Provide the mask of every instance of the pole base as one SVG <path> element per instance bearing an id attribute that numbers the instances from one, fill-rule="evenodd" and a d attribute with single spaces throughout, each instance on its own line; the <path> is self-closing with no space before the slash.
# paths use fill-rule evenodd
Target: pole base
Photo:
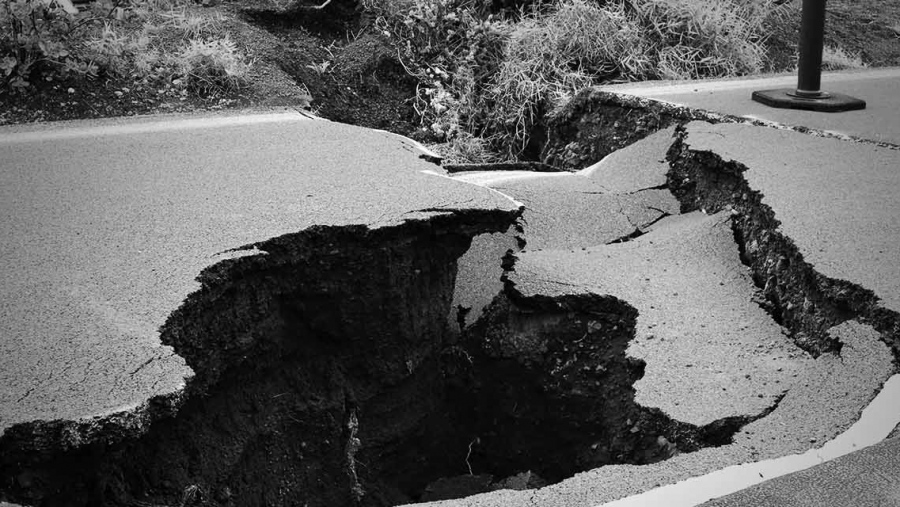
<path id="1" fill-rule="evenodd" d="M 793 89 L 776 89 L 772 90 L 753 91 L 752 96 L 753 100 L 772 107 L 827 112 L 839 112 L 864 109 L 866 105 L 866 101 L 838 93 L 822 93 L 818 96 L 814 97 L 803 96 Z"/>

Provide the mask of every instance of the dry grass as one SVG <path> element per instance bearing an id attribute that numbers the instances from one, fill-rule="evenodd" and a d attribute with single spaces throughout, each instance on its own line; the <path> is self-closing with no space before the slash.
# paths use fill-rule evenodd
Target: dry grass
<path id="1" fill-rule="evenodd" d="M 822 65 L 822 70 L 837 70 L 858 69 L 867 67 L 862 61 L 860 55 L 849 54 L 839 47 L 831 46 L 827 46 L 823 48 Z"/>
<path id="2" fill-rule="evenodd" d="M 427 147 L 439 155 L 443 158 L 444 163 L 456 164 L 463 163 L 490 163 L 502 161 L 502 157 L 492 151 L 486 140 L 472 135 L 466 132 L 460 132 L 458 135 L 454 136 L 448 141 L 441 143 L 431 144 Z"/>
<path id="3" fill-rule="evenodd" d="M 462 101 L 481 113 L 463 112 L 462 117 L 475 117 L 481 120 L 467 129 L 487 136 L 494 146 L 512 158 L 521 154 L 528 144 L 530 132 L 543 113 L 581 88 L 605 82 L 656 79 L 684 79 L 743 75 L 761 72 L 764 62 L 763 21 L 771 11 L 765 2 L 746 3 L 729 0 L 635 0 L 631 3 L 611 2 L 602 6 L 583 0 L 563 0 L 549 11 L 532 13 L 513 25 L 496 69 L 485 86 L 468 87 L 475 95 Z"/>
<path id="4" fill-rule="evenodd" d="M 514 17 L 498 18 L 477 10 L 485 4 L 469 0 L 363 0 L 364 7 L 377 15 L 380 28 L 392 36 L 409 71 L 421 81 L 418 107 L 424 126 L 446 141 L 464 133 L 487 139 L 493 148 L 510 160 L 519 157 L 528 146 L 530 133 L 543 114 L 584 87 L 602 83 L 656 79 L 689 79 L 746 75 L 761 72 L 765 65 L 765 39 L 768 26 L 790 16 L 794 5 L 776 0 L 610 0 L 604 3 L 588 0 L 559 0 L 553 5 L 524 10 Z M 446 50 L 435 53 L 435 46 Z"/>
<path id="5" fill-rule="evenodd" d="M 764 58 L 763 34 L 762 25 L 768 12 L 761 3 L 747 3 L 725 0 L 642 0 L 636 5 L 641 23 L 645 27 L 656 62 L 656 77 L 667 79 L 689 79 L 743 75 L 757 73 L 762 69 Z"/>
<path id="6" fill-rule="evenodd" d="M 36 24 L 18 44 L 0 35 L 0 60 L 9 61 L 4 52 L 22 60 L 28 58 L 41 65 L 31 64 L 28 69 L 17 63 L 13 70 L 22 78 L 9 83 L 25 89 L 29 79 L 73 72 L 92 77 L 99 77 L 104 74 L 168 86 L 181 87 L 186 91 L 212 96 L 244 84 L 249 64 L 222 29 L 222 15 L 215 11 L 202 10 L 183 0 L 134 0 L 120 3 L 99 2 L 82 7 L 82 11 L 62 12 L 52 4 L 49 11 L 40 11 L 49 21 Z M 0 19 L 0 26 L 17 22 L 6 8 L 7 17 Z"/>

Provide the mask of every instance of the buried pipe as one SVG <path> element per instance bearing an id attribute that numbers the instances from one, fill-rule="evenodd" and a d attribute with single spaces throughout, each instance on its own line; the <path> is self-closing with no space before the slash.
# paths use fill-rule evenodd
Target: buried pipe
<path id="1" fill-rule="evenodd" d="M 752 100 L 773 107 L 828 112 L 839 112 L 863 109 L 867 106 L 865 101 L 843 94 L 821 91 L 821 70 L 823 50 L 826 0 L 803 0 L 800 34 L 798 73 L 798 84 L 796 89 L 777 89 L 757 91 L 752 92 Z"/>

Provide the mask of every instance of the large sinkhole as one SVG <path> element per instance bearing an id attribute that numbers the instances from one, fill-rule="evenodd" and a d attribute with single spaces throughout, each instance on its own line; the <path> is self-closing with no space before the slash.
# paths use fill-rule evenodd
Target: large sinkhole
<path id="1" fill-rule="evenodd" d="M 562 480 L 578 472 L 611 463 L 649 463 L 704 446 L 726 443 L 734 427 L 696 428 L 672 422 L 659 412 L 636 406 L 632 384 L 642 375 L 643 364 L 626 358 L 625 350 L 634 333 L 637 311 L 623 301 L 589 294 L 562 298 L 523 298 L 510 286 L 492 302 L 484 316 L 462 334 L 450 332 L 448 320 L 458 260 L 470 245 L 471 235 L 414 223 L 391 229 L 323 228 L 259 245 L 266 254 L 243 257 L 219 264 L 202 275 L 203 286 L 166 324 L 162 335 L 198 372 L 177 415 L 155 421 L 144 435 L 112 443 L 97 442 L 74 451 L 4 457 L 4 475 L 17 478 L 12 498 L 44 505 L 232 505 L 383 506 L 464 496 L 497 488 L 530 488 Z"/>

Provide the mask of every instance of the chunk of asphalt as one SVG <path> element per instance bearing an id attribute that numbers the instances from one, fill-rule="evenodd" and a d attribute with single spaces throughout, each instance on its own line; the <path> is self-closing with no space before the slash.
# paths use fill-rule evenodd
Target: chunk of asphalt
<path id="1" fill-rule="evenodd" d="M 500 278 L 503 273 L 500 260 L 510 250 L 517 252 L 524 247 L 532 250 L 553 248 L 572 249 L 631 239 L 643 233 L 644 229 L 666 216 L 680 214 L 680 204 L 667 189 L 649 189 L 621 195 L 608 194 L 593 181 L 578 174 L 568 173 L 539 173 L 518 171 L 506 173 L 487 172 L 456 175 L 454 178 L 494 188 L 514 198 L 525 205 L 521 231 L 516 233 L 494 234 L 476 237 L 469 250 L 459 261 L 457 283 L 450 318 L 451 328 L 472 324 L 481 315 L 484 308 L 502 289 Z"/>
<path id="2" fill-rule="evenodd" d="M 215 381 L 216 371 L 196 371 L 203 358 L 180 358 L 159 331 L 184 302 L 227 269 L 218 270 L 244 249 L 260 260 L 267 254 L 253 246 L 301 232 L 327 226 L 372 232 L 411 224 L 434 234 L 472 235 L 505 230 L 519 213 L 517 205 L 495 191 L 431 174 L 433 165 L 419 158 L 413 146 L 385 133 L 286 114 L 207 119 L 125 120 L 0 130 L 0 205 L 3 211 L 0 286 L 0 455 L 11 445 L 19 449 L 69 449 L 97 441 L 110 442 L 142 433 L 153 419 L 174 411 L 192 378 L 203 376 L 205 385 Z M 252 348 L 253 337 L 248 335 L 238 349 Z"/>
<path id="3" fill-rule="evenodd" d="M 576 173 L 592 179 L 607 191 L 614 193 L 629 193 L 651 188 L 664 187 L 667 183 L 668 164 L 666 160 L 666 153 L 673 143 L 675 127 L 673 126 L 654 133 L 626 147 L 613 152 L 598 162 Z"/>
<path id="4" fill-rule="evenodd" d="M 771 413 L 751 423 L 742 431 L 736 434 L 733 442 L 717 447 L 708 447 L 695 452 L 676 455 L 668 460 L 647 465 L 610 465 L 584 472 L 562 482 L 536 490 L 520 491 L 500 491 L 478 495 L 461 500 L 440 502 L 427 505 L 447 507 L 558 507 L 572 505 L 600 505 L 733 466 L 798 453 L 821 446 L 851 426 L 893 372 L 892 354 L 872 327 L 855 321 L 849 321 L 830 330 L 836 339 L 844 341 L 840 358 L 830 353 L 822 354 L 801 372 L 784 398 Z"/>
<path id="5" fill-rule="evenodd" d="M 525 205 L 522 222 L 527 250 L 563 249 L 568 250 L 607 243 L 632 234 L 637 228 L 622 211 L 618 196 L 560 190 L 542 185 L 535 185 L 533 180 L 525 182 L 510 182 L 497 189 L 512 196 Z"/>
<path id="6" fill-rule="evenodd" d="M 641 232 L 645 232 L 654 224 L 663 218 L 680 214 L 680 204 L 671 192 L 666 189 L 646 189 L 635 192 L 618 196 L 623 212 L 631 223 L 636 225 Z"/>
<path id="7" fill-rule="evenodd" d="M 524 238 L 527 250 L 562 249 L 573 249 L 605 244 L 641 233 L 642 228 L 668 214 L 677 214 L 679 207 L 677 200 L 667 191 L 650 191 L 624 195 L 618 195 L 604 192 L 590 179 L 575 175 L 567 178 L 543 178 L 511 179 L 488 184 L 493 188 L 513 197 L 525 206 L 523 217 Z"/>
<path id="8" fill-rule="evenodd" d="M 518 252 L 520 249 L 518 233 L 512 229 L 504 233 L 481 234 L 473 238 L 471 245 L 464 255 L 458 260 L 457 275 L 449 321 L 452 329 L 462 330 L 476 321 L 490 303 L 503 289 L 502 276 L 504 272 L 502 264 L 502 260 L 508 252 Z"/>
<path id="9" fill-rule="evenodd" d="M 723 419 L 756 417 L 771 409 L 789 388 L 794 374 L 809 366 L 810 358 L 786 337 L 783 329 L 751 299 L 756 289 L 740 260 L 727 213 L 710 216 L 693 213 L 662 220 L 647 234 L 626 243 L 594 247 L 572 253 L 559 251 L 526 252 L 521 254 L 509 279 L 525 295 L 557 295 L 577 289 L 612 296 L 627 302 L 638 310 L 636 335 L 628 349 L 628 355 L 646 362 L 645 374 L 635 385 L 637 402 L 646 407 L 659 409 L 673 419 L 697 426 L 704 426 Z"/>
<path id="10" fill-rule="evenodd" d="M 900 407 L 896 402 L 900 389 L 900 376 L 890 374 L 890 352 L 871 327 L 851 321 L 829 331 L 846 338 L 847 366 L 837 361 L 822 361 L 825 354 L 817 359 L 818 369 L 803 382 L 811 384 L 824 379 L 823 385 L 807 392 L 797 388 L 789 394 L 807 402 L 813 400 L 813 407 L 799 407 L 788 402 L 780 405 L 775 412 L 795 414 L 798 434 L 809 435 L 804 432 L 812 427 L 814 435 L 821 426 L 836 428 L 831 423 L 848 418 L 858 418 L 849 428 L 825 442 L 811 437 L 801 450 L 784 455 L 787 449 L 765 444 L 776 442 L 785 429 L 795 427 L 776 417 L 767 418 L 764 424 L 777 432 L 762 439 L 762 449 L 775 452 L 778 457 L 757 460 L 759 455 L 752 446 L 748 448 L 755 453 L 753 461 L 731 466 L 603 505 L 610 507 L 633 507 L 665 504 L 674 507 L 691 507 L 797 471 L 815 467 L 821 470 L 824 463 L 867 448 L 863 453 L 868 454 L 884 439 L 893 425 L 900 421 Z M 875 369 L 861 368 L 874 376 L 860 375 L 861 382 L 853 381 L 861 361 L 866 362 L 874 357 Z M 869 401 L 868 389 L 877 388 L 886 371 L 890 377 L 880 384 L 881 391 Z M 817 421 L 808 415 L 828 414 L 834 406 L 837 416 L 827 417 L 825 421 Z M 848 394 L 852 402 L 828 404 L 828 395 L 842 401 L 844 393 Z M 769 482 L 763 489 L 767 490 L 778 489 L 774 482 Z M 860 403 L 867 404 L 860 414 Z M 866 471 L 881 469 L 877 466 Z M 845 382 L 834 382 L 842 378 Z M 769 505 L 764 501 L 758 505 Z"/>
<path id="11" fill-rule="evenodd" d="M 684 146 L 688 152 L 700 156 L 713 156 L 740 173 L 751 190 L 761 194 L 761 203 L 771 208 L 778 222 L 777 231 L 791 239 L 805 260 L 821 275 L 858 284 L 874 292 L 884 307 L 900 313 L 900 267 L 895 254 L 900 244 L 900 202 L 896 197 L 896 189 L 900 187 L 900 150 L 828 138 L 820 138 L 792 131 L 733 124 L 711 124 L 704 122 L 691 122 L 685 127 Z"/>
<path id="12" fill-rule="evenodd" d="M 828 330 L 830 336 L 842 344 L 840 354 L 826 353 L 816 358 L 814 367 L 799 373 L 791 388 L 774 411 L 765 418 L 751 423 L 735 436 L 735 444 L 755 450 L 754 459 L 767 459 L 787 454 L 804 452 L 813 443 L 819 446 L 849 427 L 883 384 L 895 371 L 891 350 L 881 341 L 881 334 L 869 325 L 851 319 Z M 758 447 L 757 442 L 779 440 L 779 448 L 768 446 Z M 791 429 L 787 434 L 785 428 Z"/>

